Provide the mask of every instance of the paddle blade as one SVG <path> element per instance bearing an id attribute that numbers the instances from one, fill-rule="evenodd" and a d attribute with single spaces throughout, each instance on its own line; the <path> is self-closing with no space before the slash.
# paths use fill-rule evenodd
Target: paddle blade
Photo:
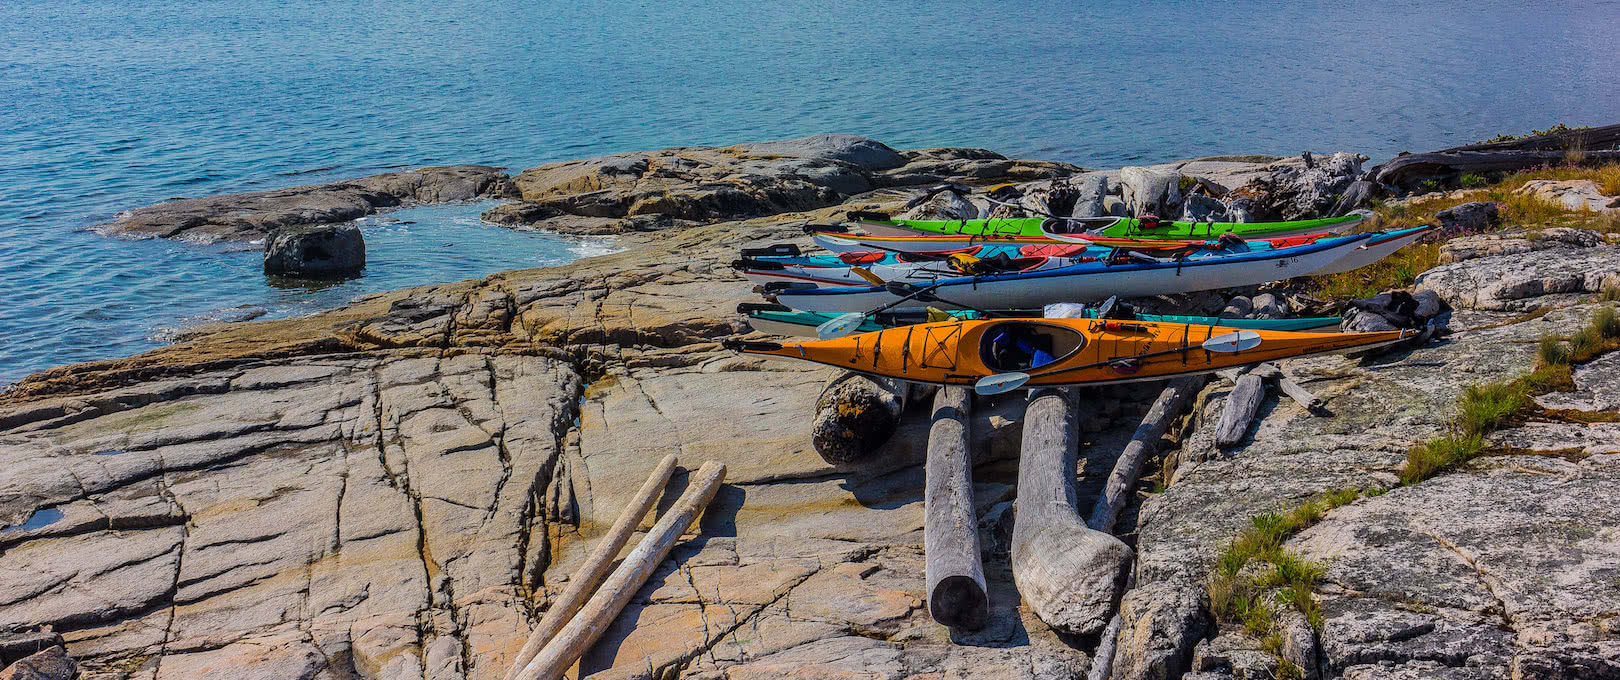
<path id="1" fill-rule="evenodd" d="M 882 286 L 887 285 L 885 281 L 867 269 L 860 267 L 851 267 L 851 272 L 875 286 Z"/>
<path id="2" fill-rule="evenodd" d="M 1253 330 L 1240 330 L 1212 337 L 1202 343 L 1202 347 L 1207 350 L 1216 352 L 1233 353 L 1251 349 L 1261 344 L 1262 339 L 1260 334 Z"/>
<path id="3" fill-rule="evenodd" d="M 974 386 L 975 392 L 980 395 L 991 395 L 1003 393 L 1017 389 L 1022 386 L 1032 377 L 1028 374 L 1020 372 L 1011 372 L 987 376 L 978 380 Z"/>
<path id="4" fill-rule="evenodd" d="M 860 313 L 846 313 L 816 326 L 816 332 L 818 339 L 825 340 L 846 336 L 859 328 L 865 321 L 865 315 Z"/>

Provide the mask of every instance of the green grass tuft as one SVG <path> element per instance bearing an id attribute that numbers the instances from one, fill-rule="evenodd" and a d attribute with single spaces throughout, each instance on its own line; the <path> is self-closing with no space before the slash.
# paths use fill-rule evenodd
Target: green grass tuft
<path id="1" fill-rule="evenodd" d="M 1456 425 L 1465 436 L 1482 436 L 1507 422 L 1530 402 L 1530 396 L 1525 388 L 1516 382 L 1495 382 L 1468 386 L 1459 404 Z"/>
<path id="2" fill-rule="evenodd" d="M 1486 178 L 1480 175 L 1471 173 L 1466 173 L 1460 176 L 1460 183 L 1463 188 L 1470 189 L 1476 189 L 1485 187 L 1490 183 Z"/>
<path id="3" fill-rule="evenodd" d="M 1591 327 L 1596 330 L 1599 336 L 1605 340 L 1620 338 L 1620 315 L 1613 306 L 1603 306 L 1597 310 L 1591 323 Z"/>
<path id="4" fill-rule="evenodd" d="M 1559 338 L 1545 334 L 1540 340 L 1538 350 L 1539 358 L 1542 364 L 1546 366 L 1569 365 L 1571 352 Z"/>
<path id="5" fill-rule="evenodd" d="M 1466 436 L 1449 436 L 1436 439 L 1414 447 L 1409 450 L 1406 463 L 1400 475 L 1402 483 L 1406 485 L 1413 485 L 1461 465 L 1479 454 L 1484 448 L 1481 436 L 1477 434 Z"/>

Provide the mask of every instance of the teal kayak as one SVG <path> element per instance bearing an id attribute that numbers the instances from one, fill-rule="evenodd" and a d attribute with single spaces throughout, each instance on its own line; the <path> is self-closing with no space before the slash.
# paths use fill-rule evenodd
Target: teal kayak
<path id="1" fill-rule="evenodd" d="M 815 336 L 817 326 L 837 318 L 840 314 L 796 311 L 781 305 L 744 303 L 737 307 L 755 330 L 782 336 Z M 1133 313 L 1126 320 L 1203 325 L 1241 329 L 1288 331 L 1298 332 L 1319 329 L 1331 329 L 1336 333 L 1341 317 L 1325 317 L 1282 319 L 1234 319 L 1194 316 Z M 854 332 L 869 332 L 930 321 L 954 319 L 969 320 L 986 318 L 975 311 L 935 311 L 936 316 L 942 314 L 948 316 L 929 319 L 927 309 L 904 309 L 878 313 L 869 317 Z M 1088 307 L 1081 318 L 1097 318 L 1098 308 Z M 1038 310 L 1032 312 L 1005 312 L 1007 316 L 1039 316 Z"/>

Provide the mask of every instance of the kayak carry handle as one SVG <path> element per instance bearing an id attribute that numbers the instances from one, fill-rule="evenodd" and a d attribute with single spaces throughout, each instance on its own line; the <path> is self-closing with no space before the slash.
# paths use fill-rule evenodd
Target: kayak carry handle
<path id="1" fill-rule="evenodd" d="M 846 213 L 846 219 L 853 221 L 889 221 L 891 218 L 889 214 L 883 212 L 875 211 L 851 210 Z"/>
<path id="2" fill-rule="evenodd" d="M 753 259 L 739 259 L 734 261 L 730 264 L 734 269 L 741 270 L 768 271 L 780 271 L 786 269 L 784 264 L 777 262 Z"/>
<path id="3" fill-rule="evenodd" d="M 728 339 L 722 341 L 722 347 L 726 349 L 745 352 L 768 352 L 781 350 L 784 347 L 779 343 L 759 341 L 749 341 Z"/>
<path id="4" fill-rule="evenodd" d="M 789 307 L 784 305 L 772 303 L 760 303 L 744 302 L 738 304 L 736 310 L 738 314 L 748 314 L 758 312 L 789 312 L 794 311 Z"/>
<path id="5" fill-rule="evenodd" d="M 818 288 L 817 284 L 805 282 L 781 281 L 772 281 L 762 285 L 762 292 L 768 294 L 789 290 L 808 289 Z"/>
<path id="6" fill-rule="evenodd" d="M 797 245 L 784 243 L 755 248 L 743 248 L 740 252 L 741 257 L 745 258 L 766 257 L 796 257 L 802 254 Z"/>

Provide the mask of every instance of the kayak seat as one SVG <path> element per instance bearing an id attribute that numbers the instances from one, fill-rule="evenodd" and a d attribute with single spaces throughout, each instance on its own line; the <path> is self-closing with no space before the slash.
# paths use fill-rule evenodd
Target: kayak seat
<path id="1" fill-rule="evenodd" d="M 1031 322 L 1007 322 L 988 329 L 981 344 L 981 360 L 993 371 L 1023 371 L 1053 363 L 1077 351 L 1085 345 L 1085 336 L 1069 327 Z"/>
<path id="2" fill-rule="evenodd" d="M 1020 246 L 1019 255 L 1025 257 L 1075 257 L 1084 255 L 1089 246 L 1077 244 L 1073 245 L 1044 244 Z"/>
<path id="3" fill-rule="evenodd" d="M 838 256 L 841 261 L 849 265 L 869 264 L 882 261 L 888 253 L 881 251 L 854 251 L 841 253 Z"/>

